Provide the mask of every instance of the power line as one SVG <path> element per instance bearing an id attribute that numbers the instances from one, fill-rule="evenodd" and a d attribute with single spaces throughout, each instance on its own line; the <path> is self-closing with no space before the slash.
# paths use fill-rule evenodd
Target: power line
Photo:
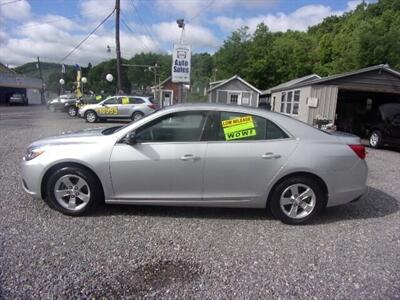
<path id="1" fill-rule="evenodd" d="M 198 13 L 189 19 L 188 22 L 190 22 L 197 18 L 201 15 L 201 13 L 208 9 L 213 5 L 214 1 L 215 0 L 210 0 L 206 6 L 204 8 L 200 9 L 199 9 Z"/>
<path id="2" fill-rule="evenodd" d="M 6 5 L 22 1 L 23 0 L 11 0 L 13 1 L 4 2 L 0 2 L 0 6 Z"/>
<path id="3" fill-rule="evenodd" d="M 162 51 L 158 44 L 155 40 L 150 27 L 145 23 L 141 17 L 135 4 L 134 5 L 134 0 L 132 0 L 131 3 L 134 9 L 136 14 L 138 17 L 140 22 L 143 26 L 145 30 L 149 36 L 160 52 L 162 52 Z"/>
<path id="4" fill-rule="evenodd" d="M 123 16 L 123 13 L 122 16 L 121 20 L 122 22 L 128 30 L 134 34 L 135 34 L 135 31 L 128 25 Z M 146 47 L 149 52 L 152 52 L 150 48 L 146 43 L 146 41 L 144 41 L 143 45 Z"/>
<path id="5" fill-rule="evenodd" d="M 92 35 L 96 32 L 98 28 L 99 28 L 112 16 L 115 11 L 115 9 L 113 9 L 111 13 L 104 19 L 100 22 L 100 24 L 87 35 L 80 43 L 76 46 L 66 55 L 58 62 L 60 63 L 62 62 L 72 54 Z"/>

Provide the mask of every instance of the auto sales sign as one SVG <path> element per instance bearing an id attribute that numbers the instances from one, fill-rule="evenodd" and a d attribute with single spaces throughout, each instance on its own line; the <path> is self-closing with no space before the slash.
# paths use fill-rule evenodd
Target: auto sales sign
<path id="1" fill-rule="evenodd" d="M 172 76 L 172 82 L 177 83 L 190 83 L 191 60 L 191 45 L 174 44 L 172 68 L 171 72 Z"/>

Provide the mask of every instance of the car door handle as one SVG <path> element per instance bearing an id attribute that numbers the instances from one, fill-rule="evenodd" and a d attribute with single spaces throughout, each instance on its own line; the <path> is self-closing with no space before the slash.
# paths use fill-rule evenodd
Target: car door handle
<path id="1" fill-rule="evenodd" d="M 277 159 L 281 158 L 281 155 L 272 153 L 273 152 L 268 152 L 270 153 L 266 153 L 262 155 L 262 158 L 265 159 Z"/>
<path id="2" fill-rule="evenodd" d="M 201 158 L 196 156 L 195 156 L 192 154 L 186 154 L 184 155 L 180 158 L 180 159 L 184 161 L 193 160 L 193 161 L 198 160 Z"/>

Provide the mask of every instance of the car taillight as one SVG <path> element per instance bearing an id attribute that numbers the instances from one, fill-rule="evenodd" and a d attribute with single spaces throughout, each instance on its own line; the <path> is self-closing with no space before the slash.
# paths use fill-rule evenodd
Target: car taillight
<path id="1" fill-rule="evenodd" d="M 148 105 L 148 107 L 155 110 L 157 108 L 155 104 L 152 104 Z"/>
<path id="2" fill-rule="evenodd" d="M 365 159 L 366 155 L 365 146 L 364 146 L 360 144 L 355 144 L 357 145 L 349 145 L 349 146 L 356 154 L 360 159 Z"/>

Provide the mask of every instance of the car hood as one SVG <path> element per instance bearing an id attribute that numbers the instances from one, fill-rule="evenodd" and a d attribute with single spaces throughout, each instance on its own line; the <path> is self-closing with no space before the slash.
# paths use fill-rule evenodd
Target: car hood
<path id="1" fill-rule="evenodd" d="M 106 128 L 91 128 L 78 131 L 70 131 L 64 132 L 60 135 L 46 138 L 36 141 L 28 147 L 38 147 L 55 145 L 78 144 L 87 144 L 94 143 L 100 139 L 106 137 L 101 132 Z"/>

